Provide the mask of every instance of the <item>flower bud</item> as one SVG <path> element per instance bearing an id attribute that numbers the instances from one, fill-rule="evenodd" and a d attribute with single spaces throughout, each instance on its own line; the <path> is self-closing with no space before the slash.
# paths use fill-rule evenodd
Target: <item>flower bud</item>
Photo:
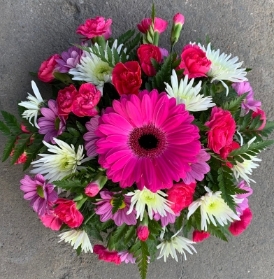
<path id="1" fill-rule="evenodd" d="M 99 184 L 96 182 L 92 182 L 88 184 L 85 189 L 85 194 L 89 197 L 93 197 L 97 195 L 99 193 L 100 189 Z"/>
<path id="2" fill-rule="evenodd" d="M 201 231 L 195 230 L 194 229 L 193 234 L 192 240 L 195 242 L 201 242 L 210 237 L 210 233 L 209 233 L 205 231 Z"/>
<path id="3" fill-rule="evenodd" d="M 149 231 L 148 227 L 144 225 L 140 225 L 137 229 L 137 237 L 140 239 L 138 240 L 145 241 L 148 239 L 150 231 L 149 233 Z"/>
<path id="4" fill-rule="evenodd" d="M 170 38 L 172 46 L 178 41 L 180 34 L 182 30 L 184 24 L 184 20 L 185 20 L 183 15 L 179 13 L 178 13 L 174 15 L 173 20 L 173 24 L 171 34 L 171 38 Z"/>

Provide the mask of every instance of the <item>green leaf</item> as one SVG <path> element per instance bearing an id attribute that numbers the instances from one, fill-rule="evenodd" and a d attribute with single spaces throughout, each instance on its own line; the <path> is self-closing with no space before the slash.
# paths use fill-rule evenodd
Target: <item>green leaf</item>
<path id="1" fill-rule="evenodd" d="M 221 239 L 222 240 L 227 242 L 228 240 L 226 236 L 226 234 L 229 234 L 228 230 L 223 227 L 222 228 L 219 224 L 219 226 L 214 226 L 214 225 L 210 223 L 209 225 L 208 223 L 207 231 L 212 235 L 216 237 Z"/>
<path id="2" fill-rule="evenodd" d="M 7 136 L 9 136 L 11 133 L 10 128 L 9 130 L 8 126 L 5 125 L 4 122 L 0 121 L 0 131 L 6 135 Z"/>
<path id="3" fill-rule="evenodd" d="M 14 152 L 11 161 L 12 164 L 14 164 L 20 156 L 20 155 L 24 153 L 24 152 L 27 148 L 27 146 L 30 140 L 31 135 L 29 134 L 22 134 L 21 133 L 20 138 L 18 138 L 16 143 L 14 147 Z"/>
<path id="4" fill-rule="evenodd" d="M 76 121 L 76 125 L 81 134 L 85 133 L 87 130 L 85 127 L 86 126 L 84 126 L 78 121 Z"/>
<path id="5" fill-rule="evenodd" d="M 138 266 L 141 279 L 146 279 L 147 272 L 148 268 L 148 259 L 149 255 L 147 243 L 141 241 L 141 252 L 139 256 L 136 260 Z"/>
<path id="6" fill-rule="evenodd" d="M 123 239 L 125 240 L 123 240 L 125 244 L 129 243 L 136 235 L 136 227 L 134 226 L 129 226 L 129 228 L 127 232 L 126 231 L 125 235 Z"/>
<path id="7" fill-rule="evenodd" d="M 116 230 L 113 231 L 109 239 L 107 246 L 110 250 L 118 250 L 117 247 L 119 244 L 119 242 L 123 242 L 123 237 L 126 233 L 129 228 L 129 226 L 124 223 L 123 225 L 117 227 Z"/>
<path id="8" fill-rule="evenodd" d="M 3 162 L 9 158 L 11 152 L 14 146 L 17 139 L 17 137 L 15 136 L 11 136 L 6 143 L 4 149 L 2 157 L 2 162 Z"/>
<path id="9" fill-rule="evenodd" d="M 117 38 L 118 44 L 124 44 L 134 36 L 135 32 L 136 31 L 132 29 L 130 30 L 129 30 L 122 34 Z"/>
<path id="10" fill-rule="evenodd" d="M 259 132 L 262 136 L 266 137 L 270 134 L 271 134 L 274 129 L 274 121 L 267 121 L 266 125 L 265 125 L 264 129 Z"/>
<path id="11" fill-rule="evenodd" d="M 63 180 L 55 181 L 54 180 L 53 184 L 60 188 L 67 190 L 73 190 L 71 189 L 75 190 L 75 188 L 79 188 L 83 189 L 85 186 L 86 185 L 82 185 L 81 181 L 77 179 L 67 179 L 69 180 L 64 179 Z"/>
<path id="12" fill-rule="evenodd" d="M 118 211 L 120 207 L 123 203 L 124 199 L 124 196 L 122 195 L 117 195 L 119 196 L 115 196 L 112 200 L 112 212 L 113 214 Z"/>
<path id="13" fill-rule="evenodd" d="M 223 109 L 231 111 L 232 113 L 236 111 L 240 108 L 241 104 L 246 97 L 248 93 L 246 93 L 242 95 L 237 97 L 230 101 L 226 102 L 222 104 Z"/>
<path id="14" fill-rule="evenodd" d="M 178 231 L 182 228 L 185 214 L 184 211 L 181 211 L 180 216 L 176 217 L 176 219 L 174 225 L 175 230 Z"/>
<path id="15" fill-rule="evenodd" d="M 73 83 L 71 78 L 68 74 L 56 72 L 53 73 L 53 74 L 55 78 L 56 79 L 67 85 L 71 84 Z"/>
<path id="16" fill-rule="evenodd" d="M 5 111 L 1 111 L 3 117 L 6 123 L 6 124 L 9 128 L 11 132 L 11 133 L 16 134 L 20 134 L 21 132 L 20 124 L 18 123 L 16 117 L 11 114 Z"/>

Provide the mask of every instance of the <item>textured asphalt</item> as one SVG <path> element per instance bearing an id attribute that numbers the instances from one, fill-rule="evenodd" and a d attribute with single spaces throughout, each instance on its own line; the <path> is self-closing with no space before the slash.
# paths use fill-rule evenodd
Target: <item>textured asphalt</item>
<path id="1" fill-rule="evenodd" d="M 68 48 L 69 43 L 77 42 L 78 37 L 75 33 L 76 27 L 86 19 L 99 15 L 113 19 L 113 35 L 117 35 L 129 28 L 134 28 L 143 17 L 149 17 L 152 1 L 142 0 L 47 0 L 0 0 L 0 109 L 17 114 L 17 102 L 26 98 L 26 93 L 31 91 L 29 71 L 37 71 L 41 62 L 54 53 L 59 53 Z M 23 174 L 20 166 L 10 166 L 9 162 L 0 164 L 0 279 L 135 279 L 139 278 L 137 267 L 133 265 L 125 265 L 117 266 L 98 261 L 94 254 L 85 254 L 78 257 L 72 248 L 67 244 L 58 242 L 58 234 L 43 227 L 23 197 L 19 187 L 19 182 Z M 160 0 L 155 2 L 157 15 L 170 21 L 175 13 L 180 12 L 185 15 L 186 21 L 180 45 L 199 40 L 204 41 L 207 34 L 215 46 L 224 52 L 239 56 L 240 60 L 245 61 L 244 66 L 254 69 L 248 74 L 257 98 L 261 100 L 268 117 L 273 121 L 274 41 L 274 26 L 273 22 L 274 4 L 273 0 Z M 257 183 L 252 185 L 254 193 L 249 202 L 254 216 L 252 224 L 246 232 L 239 237 L 233 238 L 227 243 L 213 237 L 196 246 L 198 253 L 193 256 L 189 255 L 187 261 L 180 260 L 178 263 L 170 259 L 166 264 L 161 259 L 149 266 L 148 279 L 269 279 L 274 278 L 274 236 L 274 226 L 273 147 L 261 155 L 262 161 L 260 168 L 256 169 L 253 177 Z M 6 137 L 0 134 L 0 152 L 2 152 Z M 38 83 L 41 92 L 46 96 L 49 88 Z M 168 34 L 162 38 L 162 46 L 167 46 Z"/>

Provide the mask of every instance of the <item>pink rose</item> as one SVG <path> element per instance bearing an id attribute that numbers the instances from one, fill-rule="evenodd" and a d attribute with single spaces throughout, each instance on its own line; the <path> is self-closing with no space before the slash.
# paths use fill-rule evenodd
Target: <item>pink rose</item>
<path id="1" fill-rule="evenodd" d="M 258 116 L 260 116 L 260 119 L 262 122 L 261 126 L 256 130 L 260 130 L 258 131 L 262 130 L 265 127 L 266 123 L 266 116 L 265 112 L 261 109 L 257 108 L 256 111 L 255 110 L 252 114 L 252 118 L 254 118 Z"/>
<path id="2" fill-rule="evenodd" d="M 71 111 L 72 104 L 75 97 L 78 93 L 78 92 L 74 85 L 71 85 L 67 87 L 58 91 L 57 100 L 56 98 L 58 110 L 58 114 L 61 116 L 67 117 L 68 115 Z"/>
<path id="3" fill-rule="evenodd" d="M 57 64 L 56 59 L 60 59 L 60 56 L 57 54 L 53 54 L 55 55 L 50 56 L 47 60 L 42 63 L 38 71 L 38 78 L 44 82 L 50 82 L 54 80 L 54 75 L 53 75 L 55 68 Z"/>
<path id="4" fill-rule="evenodd" d="M 75 228 L 79 227 L 82 223 L 84 219 L 84 218 L 80 211 L 76 208 L 76 203 L 72 200 L 71 200 L 60 198 L 54 203 L 57 205 L 54 209 L 54 213 L 60 220 L 66 224 L 71 228 Z"/>
<path id="5" fill-rule="evenodd" d="M 188 75 L 189 78 L 204 77 L 209 70 L 211 65 L 211 61 L 207 59 L 206 54 L 199 46 L 190 44 L 184 47 L 181 56 L 181 62 L 179 66 L 180 69 L 184 69 L 184 75 Z"/>
<path id="6" fill-rule="evenodd" d="M 111 29 L 112 19 L 106 19 L 102 17 L 97 16 L 96 18 L 88 19 L 86 20 L 84 24 L 80 25 L 75 32 L 84 36 L 89 39 L 96 38 L 94 37 L 102 36 L 107 40 L 111 35 Z"/>
<path id="7" fill-rule="evenodd" d="M 150 231 L 149 233 L 149 231 L 148 227 L 144 225 L 140 225 L 137 229 L 137 237 L 140 239 L 138 240 L 145 241 L 148 239 Z"/>
<path id="8" fill-rule="evenodd" d="M 192 240 L 195 242 L 201 242 L 206 239 L 210 237 L 210 233 L 205 231 L 201 231 L 195 230 L 193 232 Z"/>
<path id="9" fill-rule="evenodd" d="M 156 71 L 151 62 L 151 60 L 152 58 L 156 60 L 159 64 L 161 62 L 162 56 L 160 49 L 156 46 L 151 44 L 143 44 L 138 48 L 137 53 L 141 66 L 142 69 L 147 76 L 154 76 L 156 73 Z"/>
<path id="10" fill-rule="evenodd" d="M 160 18 L 156 17 L 154 19 L 154 31 L 160 33 L 164 32 L 166 30 L 168 23 L 168 22 Z M 137 26 L 140 32 L 141 32 L 145 34 L 149 31 L 149 29 L 152 24 L 152 19 L 150 18 L 144 18 Z"/>
<path id="11" fill-rule="evenodd" d="M 100 189 L 101 189 L 99 184 L 98 183 L 94 181 L 94 182 L 89 183 L 85 188 L 85 194 L 90 197 L 94 197 L 99 193 Z"/>
<path id="12" fill-rule="evenodd" d="M 209 127 L 210 129 L 208 133 L 208 147 L 214 151 L 215 153 L 220 154 L 221 149 L 231 144 L 233 140 L 233 136 L 235 132 L 236 128 L 236 124 L 230 112 L 218 107 L 214 107 L 211 112 L 210 120 L 205 123 L 205 126 Z"/>
<path id="13" fill-rule="evenodd" d="M 100 100 L 101 96 L 101 93 L 94 85 L 90 83 L 85 83 L 80 86 L 79 91 L 79 92 L 75 97 L 72 104 L 72 112 L 76 115 L 80 117 L 89 116 L 94 116 L 98 114 L 98 112 L 96 108 L 96 106 Z"/>
<path id="14" fill-rule="evenodd" d="M 107 262 L 111 262 L 117 264 L 117 265 L 121 264 L 121 258 L 118 253 L 117 251 L 109 251 L 108 249 L 101 245 L 94 245 L 93 250 L 94 253 L 97 254 L 99 259 Z"/>
<path id="15" fill-rule="evenodd" d="M 167 200 L 171 202 L 170 208 L 172 209 L 175 214 L 180 213 L 183 209 L 187 207 L 192 203 L 195 190 L 196 186 L 196 182 L 195 182 L 188 184 L 181 182 L 182 183 L 177 183 L 172 186 L 167 192 L 168 198 L 167 196 Z"/>

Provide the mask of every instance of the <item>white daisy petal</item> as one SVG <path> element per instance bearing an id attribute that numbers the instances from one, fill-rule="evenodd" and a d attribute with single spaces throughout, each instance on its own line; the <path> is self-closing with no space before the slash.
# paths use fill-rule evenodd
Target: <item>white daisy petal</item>
<path id="1" fill-rule="evenodd" d="M 167 91 L 169 98 L 173 97 L 176 99 L 176 103 L 179 104 L 184 103 L 187 111 L 202 111 L 206 110 L 211 107 L 215 106 L 215 103 L 212 103 L 212 97 L 206 97 L 199 93 L 201 89 L 201 81 L 195 86 L 193 86 L 194 80 L 194 79 L 189 80 L 187 76 L 180 80 L 180 84 L 179 84 L 177 75 L 175 70 L 172 70 L 171 82 L 171 86 L 167 83 L 165 83 L 166 87 L 166 93 Z"/>

